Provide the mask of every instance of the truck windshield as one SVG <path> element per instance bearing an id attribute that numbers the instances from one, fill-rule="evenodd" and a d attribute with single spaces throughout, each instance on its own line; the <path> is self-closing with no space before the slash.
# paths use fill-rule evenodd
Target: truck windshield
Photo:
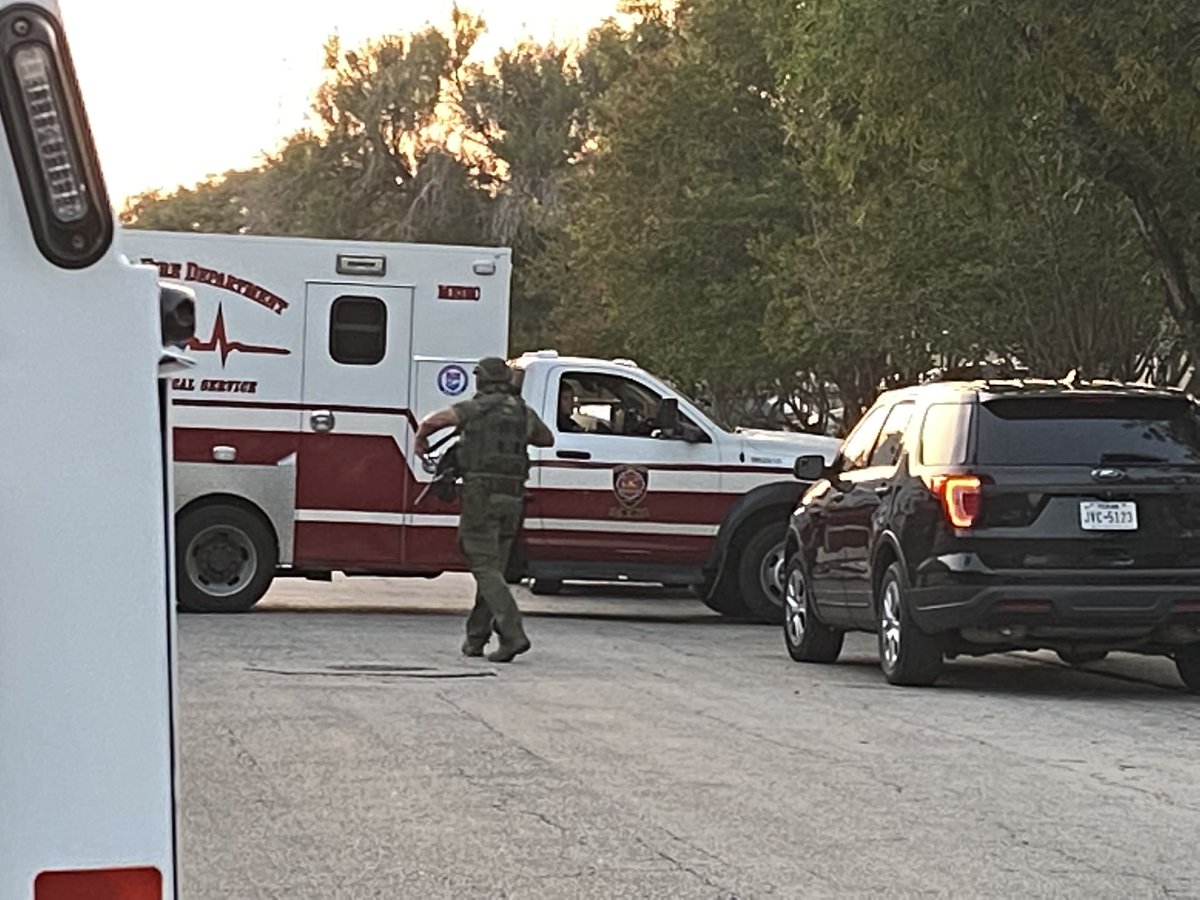
<path id="1" fill-rule="evenodd" d="M 703 414 L 711 423 L 724 432 L 733 432 L 728 424 L 717 415 L 710 404 L 699 402 L 672 382 L 667 382 L 680 399 L 690 404 L 697 410 Z"/>

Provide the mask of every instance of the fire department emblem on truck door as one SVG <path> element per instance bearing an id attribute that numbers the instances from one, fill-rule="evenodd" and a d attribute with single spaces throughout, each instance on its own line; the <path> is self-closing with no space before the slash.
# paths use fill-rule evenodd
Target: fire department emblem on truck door
<path id="1" fill-rule="evenodd" d="M 624 508 L 630 509 L 638 505 L 644 498 L 648 489 L 649 471 L 646 467 L 638 466 L 622 465 L 613 469 L 613 481 L 614 493 Z"/>

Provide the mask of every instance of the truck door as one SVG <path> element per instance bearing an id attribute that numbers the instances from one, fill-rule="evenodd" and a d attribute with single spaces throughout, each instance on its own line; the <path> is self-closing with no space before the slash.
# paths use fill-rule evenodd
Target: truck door
<path id="1" fill-rule="evenodd" d="M 298 566 L 335 568 L 395 564 L 400 561 L 403 511 L 414 482 L 402 452 L 410 430 L 410 377 L 413 288 L 381 285 L 310 282 L 306 286 L 301 432 L 297 462 L 296 562 Z"/>
<path id="2" fill-rule="evenodd" d="M 572 573 L 660 581 L 683 569 L 697 568 L 707 560 L 723 512 L 714 508 L 720 505 L 720 458 L 715 436 L 700 428 L 696 442 L 653 437 L 656 410 L 666 393 L 636 370 L 617 373 L 610 368 L 564 366 L 552 371 L 541 414 L 555 434 L 555 447 L 535 452 L 534 497 L 523 543 L 529 560 L 544 564 L 569 563 Z M 683 414 L 686 424 L 698 425 Z"/>

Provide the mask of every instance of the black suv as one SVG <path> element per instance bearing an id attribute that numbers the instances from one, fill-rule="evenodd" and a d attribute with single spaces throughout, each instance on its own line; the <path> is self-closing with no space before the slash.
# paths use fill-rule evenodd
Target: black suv
<path id="1" fill-rule="evenodd" d="M 1184 393 L 1111 383 L 1070 383 L 1024 380 L 924 384 L 883 394 L 848 436 L 830 468 L 817 456 L 796 461 L 796 478 L 813 483 L 789 519 L 784 628 L 788 652 L 797 661 L 831 663 L 838 658 L 847 629 L 877 632 L 882 670 L 892 684 L 925 685 L 935 682 L 946 657 L 1046 648 L 1072 665 L 1100 659 L 1113 650 L 1172 656 L 1187 688 L 1200 692 L 1200 406 Z"/>

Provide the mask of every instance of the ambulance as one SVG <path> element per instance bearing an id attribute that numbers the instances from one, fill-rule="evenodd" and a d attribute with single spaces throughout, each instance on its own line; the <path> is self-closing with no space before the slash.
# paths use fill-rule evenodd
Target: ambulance
<path id="1" fill-rule="evenodd" d="M 154 270 L 128 264 L 114 246 L 114 223 L 56 5 L 42 1 L 0 4 L 0 105 L 4 126 L 0 163 L 0 399 L 7 425 L 0 433 L 0 898 L 7 900 L 153 900 L 177 896 L 177 769 L 174 590 L 172 580 L 168 379 L 188 365 L 181 351 L 190 338 L 194 300 L 184 289 L 159 286 Z"/>
<path id="2" fill-rule="evenodd" d="M 328 579 L 332 574 L 429 577 L 466 568 L 456 545 L 457 507 L 427 490 L 432 469 L 412 453 L 416 426 L 424 415 L 470 396 L 474 364 L 483 356 L 507 356 L 511 264 L 509 249 L 127 230 L 121 238 L 128 257 L 156 268 L 161 279 L 194 289 L 197 299 L 196 335 L 189 347 L 196 371 L 173 380 L 179 602 L 184 609 L 209 613 L 251 609 L 278 574 Z M 839 442 L 823 436 L 726 430 L 671 386 L 628 361 L 570 358 L 545 350 L 513 360 L 523 397 L 557 433 L 555 447 L 533 451 L 525 525 L 509 570 L 512 581 L 530 575 L 536 592 L 555 593 L 564 580 L 629 580 L 693 586 L 708 604 L 723 613 L 772 621 L 780 617 L 784 524 L 803 486 L 791 475 L 796 457 L 820 452 L 832 459 Z M 571 408 L 559 420 L 559 404 L 569 391 Z"/>

